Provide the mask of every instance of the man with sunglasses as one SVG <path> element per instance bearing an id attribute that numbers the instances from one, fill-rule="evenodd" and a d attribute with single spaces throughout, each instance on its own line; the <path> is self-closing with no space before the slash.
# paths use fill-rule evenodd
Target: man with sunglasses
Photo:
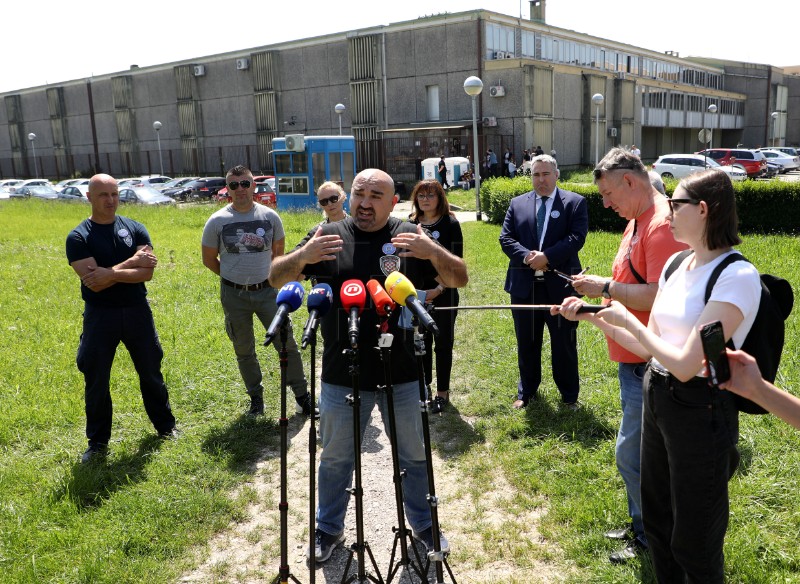
<path id="1" fill-rule="evenodd" d="M 669 223 L 670 208 L 668 199 L 653 186 L 650 175 L 637 155 L 622 148 L 613 148 L 594 168 L 594 179 L 606 208 L 610 208 L 629 221 L 624 233 L 612 267 L 612 278 L 593 275 L 577 275 L 572 285 L 577 292 L 590 298 L 603 298 L 607 304 L 612 298 L 626 306 L 642 323 L 647 324 L 658 287 L 658 281 L 665 263 L 672 254 L 687 247 L 675 241 Z M 605 532 L 607 537 L 626 541 L 625 547 L 608 556 L 613 563 L 623 563 L 635 557 L 647 547 L 641 512 L 640 475 L 640 452 L 642 413 L 642 383 L 645 365 L 641 358 L 607 337 L 607 341 L 610 359 L 618 363 L 622 416 L 615 449 L 617 466 L 626 486 L 629 512 L 632 522 L 630 526 Z"/>
<path id="2" fill-rule="evenodd" d="M 226 181 L 232 202 L 212 215 L 205 224 L 202 237 L 202 259 L 205 266 L 220 277 L 220 298 L 225 318 L 225 328 L 234 348 L 240 372 L 250 399 L 248 415 L 256 416 L 264 414 L 262 372 L 256 353 L 253 316 L 258 317 L 264 327 L 268 328 L 277 311 L 277 291 L 269 284 L 268 277 L 273 260 L 284 253 L 285 237 L 281 219 L 275 211 L 254 201 L 256 185 L 251 171 L 240 165 L 228 170 Z M 288 356 L 287 383 L 293 391 L 297 405 L 296 412 L 309 416 L 313 410 L 300 356 L 289 320 L 289 332 L 286 345 Z M 277 352 L 283 348 L 279 336 L 273 344 Z"/>

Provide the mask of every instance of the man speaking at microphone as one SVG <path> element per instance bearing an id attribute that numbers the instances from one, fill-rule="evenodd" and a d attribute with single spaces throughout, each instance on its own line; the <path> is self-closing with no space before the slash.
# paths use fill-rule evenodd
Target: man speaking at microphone
<path id="1" fill-rule="evenodd" d="M 271 263 L 284 252 L 285 239 L 282 222 L 277 212 L 253 201 L 256 185 L 251 171 L 243 166 L 236 166 L 227 172 L 226 182 L 232 203 L 215 212 L 207 221 L 202 234 L 202 261 L 207 268 L 220 277 L 220 298 L 225 318 L 225 328 L 234 348 L 240 373 L 251 401 L 247 415 L 258 416 L 264 413 L 262 371 L 257 357 L 252 317 L 257 316 L 266 330 L 278 311 L 276 289 L 269 285 L 268 278 Z M 287 382 L 294 394 L 298 412 L 309 416 L 313 410 L 299 352 L 289 322 L 286 346 L 288 355 Z M 272 344 L 278 352 L 282 347 L 279 334 Z"/>
<path id="2" fill-rule="evenodd" d="M 349 369 L 350 360 L 342 352 L 351 348 L 348 323 L 349 317 L 339 295 L 344 282 L 352 278 L 366 284 L 371 278 L 381 281 L 391 272 L 400 271 L 413 282 L 422 282 L 429 276 L 438 274 L 446 287 L 463 287 L 468 279 L 465 263 L 429 237 L 420 227 L 390 216 L 397 199 L 392 178 L 380 169 L 365 169 L 354 178 L 350 199 L 351 216 L 341 221 L 324 225 L 301 241 L 293 251 L 273 260 L 269 279 L 273 286 L 280 286 L 302 274 L 332 286 L 335 298 L 333 308 L 323 319 L 321 327 L 324 344 L 320 402 L 320 434 L 323 448 L 318 471 L 318 505 L 315 555 L 318 562 L 327 560 L 336 546 L 344 540 L 344 523 L 354 465 L 352 411 L 345 398 L 352 392 L 352 379 Z M 399 309 L 389 319 L 389 332 L 394 335 L 391 354 L 393 395 L 400 466 L 406 470 L 403 487 L 406 516 L 414 534 L 429 550 L 433 549 L 430 509 L 426 499 L 428 487 L 419 402 L 419 390 L 412 331 L 398 328 Z M 379 316 L 371 305 L 360 316 L 358 347 L 361 433 L 362 437 L 374 405 L 378 405 L 384 424 L 388 427 L 385 393 L 375 391 L 384 381 L 383 366 L 377 356 Z M 442 536 L 441 549 L 447 550 L 447 543 Z"/>

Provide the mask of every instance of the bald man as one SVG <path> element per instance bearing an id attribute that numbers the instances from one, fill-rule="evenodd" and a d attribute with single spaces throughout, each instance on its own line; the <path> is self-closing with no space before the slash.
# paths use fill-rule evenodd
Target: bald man
<path id="1" fill-rule="evenodd" d="M 323 446 L 319 466 L 316 547 L 307 554 L 314 553 L 318 562 L 327 561 L 336 546 L 344 540 L 344 522 L 354 464 L 353 411 L 346 398 L 352 392 L 349 359 L 341 354 L 350 347 L 348 332 L 348 315 L 338 298 L 343 281 L 356 279 L 364 283 L 373 278 L 382 283 L 389 272 L 399 270 L 414 283 L 420 284 L 428 278 L 438 275 L 446 287 L 463 287 L 468 279 L 464 260 L 447 251 L 418 226 L 390 216 L 398 199 L 392 178 L 380 169 L 366 169 L 354 178 L 350 198 L 351 216 L 322 226 L 299 243 L 291 253 L 274 259 L 270 274 L 271 285 L 278 287 L 302 275 L 330 285 L 334 292 L 334 304 L 321 323 L 324 345 L 320 402 L 320 434 Z M 395 417 L 403 422 L 396 424 L 398 452 L 401 466 L 407 472 L 402 483 L 406 515 L 414 536 L 430 550 L 434 549 L 429 506 L 427 500 L 428 484 L 419 403 L 418 370 L 414 356 L 413 331 L 399 327 L 400 310 L 396 310 L 389 320 L 387 331 L 393 334 L 391 369 Z M 376 404 L 387 426 L 386 393 L 375 391 L 385 383 L 382 361 L 376 358 L 374 347 L 378 346 L 378 314 L 369 306 L 361 315 L 358 342 L 361 437 Z M 442 536 L 440 550 L 448 550 L 447 541 Z"/>
<path id="2" fill-rule="evenodd" d="M 106 174 L 97 174 L 91 178 L 87 194 L 91 207 L 91 215 L 68 234 L 66 252 L 69 263 L 81 281 L 81 292 L 85 305 L 83 315 L 83 329 L 77 353 L 77 365 L 85 379 L 86 433 L 89 445 L 81 459 L 83 464 L 106 456 L 112 428 L 112 402 L 109 385 L 111 370 L 117 347 L 121 341 L 128 350 L 139 377 L 145 409 L 159 437 L 165 439 L 175 437 L 175 419 L 171 410 L 167 388 L 161 372 L 163 353 L 146 296 L 145 282 L 151 280 L 157 263 L 149 234 L 141 223 L 116 214 L 119 203 L 117 180 Z"/>

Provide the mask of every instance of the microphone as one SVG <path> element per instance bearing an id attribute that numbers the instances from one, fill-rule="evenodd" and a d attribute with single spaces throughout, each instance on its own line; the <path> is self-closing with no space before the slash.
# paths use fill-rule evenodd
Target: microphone
<path id="1" fill-rule="evenodd" d="M 267 330 L 264 346 L 268 346 L 274 339 L 279 329 L 284 323 L 289 313 L 293 312 L 299 308 L 302 302 L 305 293 L 303 287 L 297 282 L 293 281 L 286 284 L 279 290 L 276 301 L 278 308 L 276 314 Z"/>
<path id="2" fill-rule="evenodd" d="M 302 349 L 305 349 L 316 333 L 317 328 L 322 317 L 326 315 L 330 308 L 332 303 L 332 290 L 329 285 L 323 283 L 315 286 L 310 290 L 307 299 L 307 305 L 309 316 L 303 332 L 301 343 Z"/>
<path id="3" fill-rule="evenodd" d="M 388 318 L 395 307 L 395 303 L 390 297 L 378 281 L 374 279 L 370 279 L 367 283 L 367 288 L 375 306 L 376 311 L 379 316 Z"/>
<path id="4" fill-rule="evenodd" d="M 363 310 L 366 299 L 366 291 L 362 282 L 356 279 L 351 279 L 344 282 L 341 287 L 340 296 L 341 302 L 345 310 L 349 311 L 349 335 L 351 347 L 354 349 L 358 347 L 359 327 L 359 314 Z"/>
<path id="5" fill-rule="evenodd" d="M 423 328 L 435 335 L 439 334 L 438 326 L 419 300 L 414 286 L 405 276 L 398 271 L 394 271 L 386 278 L 385 285 L 389 296 L 396 302 L 409 308 L 414 314 Z"/>

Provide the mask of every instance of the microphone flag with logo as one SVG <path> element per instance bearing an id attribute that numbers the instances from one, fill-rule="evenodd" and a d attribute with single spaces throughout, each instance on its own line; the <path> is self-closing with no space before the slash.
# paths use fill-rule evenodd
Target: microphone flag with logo
<path id="1" fill-rule="evenodd" d="M 359 315 L 363 309 L 366 301 L 366 291 L 364 285 L 360 280 L 355 279 L 351 279 L 343 282 L 340 292 L 340 300 L 344 309 L 349 312 L 349 321 L 348 330 L 350 342 L 352 348 L 357 348 L 358 344 L 359 328 Z"/>
<path id="2" fill-rule="evenodd" d="M 438 335 L 439 331 L 438 327 L 417 296 L 416 290 L 414 286 L 408 278 L 398 271 L 395 271 L 386 278 L 385 285 L 387 291 L 390 297 L 396 302 L 410 309 L 417 318 L 421 326 L 434 335 Z"/>
<path id="3" fill-rule="evenodd" d="M 286 284 L 279 290 L 276 300 L 278 307 L 276 314 L 267 330 L 266 337 L 264 344 L 266 347 L 273 341 L 278 331 L 283 324 L 290 313 L 298 309 L 301 305 L 305 292 L 302 286 L 298 282 L 294 281 Z"/>
<path id="4" fill-rule="evenodd" d="M 325 316 L 331 307 L 332 301 L 332 290 L 329 285 L 323 283 L 315 286 L 309 291 L 307 299 L 307 305 L 309 316 L 302 335 L 301 342 L 302 349 L 305 349 L 316 333 L 321 318 Z"/>

